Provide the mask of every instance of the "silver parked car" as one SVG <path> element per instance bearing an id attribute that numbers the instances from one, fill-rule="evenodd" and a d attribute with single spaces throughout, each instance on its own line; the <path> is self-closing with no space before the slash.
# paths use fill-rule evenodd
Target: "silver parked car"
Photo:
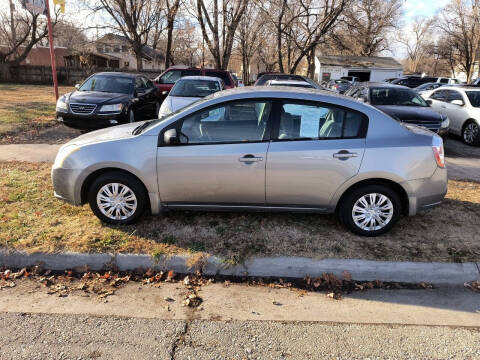
<path id="1" fill-rule="evenodd" d="M 160 118 L 178 110 L 198 100 L 215 92 L 223 90 L 225 87 L 222 79 L 216 77 L 204 76 L 186 76 L 177 80 L 168 95 L 162 103 L 158 112 L 158 117 Z"/>
<path id="2" fill-rule="evenodd" d="M 133 223 L 147 210 L 154 214 L 171 209 L 282 211 L 330 213 L 336 212 L 347 227 L 361 235 L 374 236 L 389 231 L 402 214 L 413 215 L 442 201 L 447 191 L 447 172 L 445 168 L 442 139 L 430 131 L 412 125 L 403 125 L 373 107 L 342 96 L 316 90 L 263 87 L 243 87 L 215 93 L 159 120 L 123 125 L 86 134 L 72 140 L 60 149 L 52 169 L 52 177 L 56 197 L 76 205 L 89 203 L 93 211 L 102 221 L 113 224 Z"/>

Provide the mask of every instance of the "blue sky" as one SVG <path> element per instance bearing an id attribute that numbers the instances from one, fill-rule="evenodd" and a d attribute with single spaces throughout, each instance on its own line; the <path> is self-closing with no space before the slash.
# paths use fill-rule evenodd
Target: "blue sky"
<path id="1" fill-rule="evenodd" d="M 450 0 L 406 0 L 404 7 L 406 20 L 412 19 L 413 17 L 418 16 L 422 17 L 425 16 L 431 16 L 444 7 Z"/>

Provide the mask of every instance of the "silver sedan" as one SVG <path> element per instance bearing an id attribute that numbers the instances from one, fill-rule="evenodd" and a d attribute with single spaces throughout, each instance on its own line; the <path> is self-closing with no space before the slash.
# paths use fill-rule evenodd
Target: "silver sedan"
<path id="1" fill-rule="evenodd" d="M 387 232 L 402 215 L 414 215 L 419 211 L 441 203 L 447 191 L 447 172 L 445 168 L 442 138 L 420 127 L 403 125 L 377 109 L 342 96 L 316 90 L 267 87 L 243 87 L 215 93 L 161 119 L 139 123 L 122 125 L 86 134 L 72 140 L 60 149 L 52 169 L 52 177 L 56 197 L 75 205 L 89 203 L 93 212 L 105 223 L 124 224 L 136 222 L 146 210 L 153 214 L 172 209 L 275 211 L 335 213 L 348 228 L 361 235 L 374 236 Z"/>

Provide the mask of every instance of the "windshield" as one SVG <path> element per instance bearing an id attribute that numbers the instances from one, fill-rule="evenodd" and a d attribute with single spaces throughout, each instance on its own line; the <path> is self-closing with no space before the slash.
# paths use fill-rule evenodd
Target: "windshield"
<path id="1" fill-rule="evenodd" d="M 150 122 L 140 129 L 140 131 L 135 133 L 135 135 L 137 135 L 154 126 L 170 119 L 174 116 L 181 112 L 186 111 L 190 109 L 198 104 L 202 102 L 211 98 L 210 96 L 208 99 L 202 98 L 199 99 L 188 105 L 168 114 L 160 118 L 155 120 L 151 120 Z"/>
<path id="2" fill-rule="evenodd" d="M 110 93 L 117 93 L 128 94 L 133 93 L 134 85 L 134 79 L 126 77 L 119 76 L 105 75 L 94 75 L 88 79 L 80 86 L 79 91 L 96 91 Z"/>
<path id="3" fill-rule="evenodd" d="M 372 88 L 371 91 L 371 105 L 388 105 L 409 106 L 413 106 L 428 107 L 428 106 L 424 99 L 413 91 L 409 89 L 397 88 Z"/>
<path id="4" fill-rule="evenodd" d="M 466 91 L 466 94 L 470 102 L 473 107 L 480 107 L 480 91 Z"/>
<path id="5" fill-rule="evenodd" d="M 187 79 L 183 80 L 179 80 L 177 81 L 168 96 L 191 97 L 204 97 L 211 94 L 221 90 L 220 85 L 218 81 L 202 80 L 198 80 Z"/>

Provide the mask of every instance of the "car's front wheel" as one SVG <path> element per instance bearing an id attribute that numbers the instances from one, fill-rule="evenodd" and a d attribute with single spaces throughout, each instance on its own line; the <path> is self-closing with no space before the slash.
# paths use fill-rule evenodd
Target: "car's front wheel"
<path id="1" fill-rule="evenodd" d="M 134 177 L 126 173 L 120 172 L 110 172 L 100 176 L 91 184 L 88 194 L 88 201 L 93 212 L 103 222 L 116 225 L 121 224 L 129 224 L 134 222 L 145 212 L 147 204 L 147 194 L 142 184 Z"/>
<path id="2" fill-rule="evenodd" d="M 469 145 L 479 145 L 480 143 L 480 130 L 479 126 L 475 121 L 471 120 L 469 120 L 464 126 L 462 130 L 462 138 L 465 143 Z"/>
<path id="3" fill-rule="evenodd" d="M 342 222 L 355 233 L 365 236 L 377 236 L 385 233 L 391 229 L 397 221 L 400 215 L 401 209 L 401 203 L 399 197 L 395 191 L 388 187 L 383 185 L 366 185 L 366 186 L 358 188 L 346 195 L 342 202 L 340 209 L 340 214 Z"/>

